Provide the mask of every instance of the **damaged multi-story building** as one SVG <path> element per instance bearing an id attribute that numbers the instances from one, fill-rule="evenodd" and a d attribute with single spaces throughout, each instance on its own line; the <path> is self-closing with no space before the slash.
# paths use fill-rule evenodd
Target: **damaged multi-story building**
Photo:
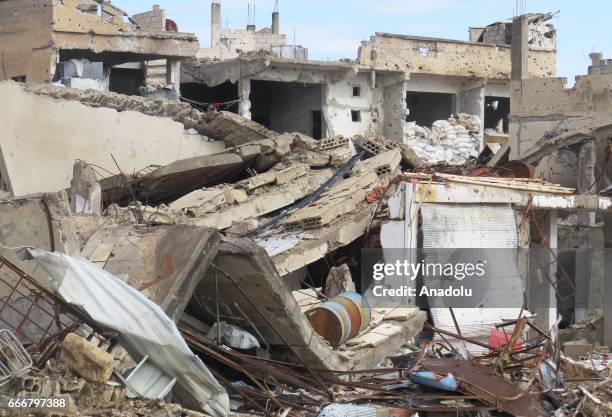
<path id="1" fill-rule="evenodd" d="M 407 121 L 429 127 L 435 120 L 446 119 L 452 114 L 463 113 L 478 115 L 484 121 L 480 130 L 492 129 L 503 134 L 508 132 L 508 116 L 510 111 L 511 23 L 499 22 L 483 28 L 470 28 L 470 41 L 463 41 L 382 33 L 378 33 L 360 46 L 357 60 L 319 61 L 280 57 L 267 47 L 269 54 L 216 55 L 220 60 L 199 59 L 190 61 L 183 66 L 183 93 L 187 98 L 206 103 L 230 102 L 230 109 L 273 130 L 289 132 L 299 132 L 318 138 L 339 134 L 351 135 L 375 132 L 400 142 L 404 139 Z M 556 68 L 556 33 L 553 25 L 543 23 L 551 18 L 550 14 L 530 14 L 529 48 L 530 77 L 538 78 L 555 76 Z M 213 29 L 217 19 L 218 5 L 213 4 Z"/>
<path id="2" fill-rule="evenodd" d="M 0 80 L 11 80 L 34 83 L 60 82 L 69 87 L 85 89 L 90 88 L 128 94 L 139 94 L 144 87 L 144 94 L 155 94 L 160 87 L 170 87 L 177 97 L 180 85 L 180 61 L 195 56 L 199 48 L 198 40 L 194 34 L 178 32 L 176 23 L 165 17 L 164 11 L 157 5 L 150 11 L 130 17 L 124 11 L 107 1 L 83 0 L 38 0 L 26 3 L 18 0 L 0 1 Z"/>

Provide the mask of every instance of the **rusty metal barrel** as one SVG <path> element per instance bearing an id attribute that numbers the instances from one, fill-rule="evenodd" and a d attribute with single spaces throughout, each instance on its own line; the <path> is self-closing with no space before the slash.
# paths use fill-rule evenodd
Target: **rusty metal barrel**
<path id="1" fill-rule="evenodd" d="M 334 347 L 338 346 L 357 335 L 369 325 L 371 318 L 371 312 L 370 307 L 366 300 L 359 294 L 352 292 L 345 292 L 330 300 L 322 303 L 318 306 L 306 313 L 308 319 L 316 333 L 326 340 Z"/>

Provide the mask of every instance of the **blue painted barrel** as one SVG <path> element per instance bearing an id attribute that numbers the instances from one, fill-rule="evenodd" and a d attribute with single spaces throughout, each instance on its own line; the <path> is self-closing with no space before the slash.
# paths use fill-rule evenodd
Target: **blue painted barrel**
<path id="1" fill-rule="evenodd" d="M 351 292 L 346 292 L 330 300 L 323 303 L 306 313 L 308 319 L 316 333 L 325 339 L 334 347 L 338 346 L 355 336 L 361 331 L 367 327 L 371 318 L 371 311 L 369 305 L 361 295 Z"/>

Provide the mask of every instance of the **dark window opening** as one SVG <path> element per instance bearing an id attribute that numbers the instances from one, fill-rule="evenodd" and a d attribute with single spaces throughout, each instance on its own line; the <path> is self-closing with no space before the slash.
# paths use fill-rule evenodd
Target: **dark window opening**
<path id="1" fill-rule="evenodd" d="M 322 85 L 318 84 L 293 83 L 257 80 L 251 80 L 251 92 L 250 96 L 251 106 L 251 119 L 273 130 L 279 132 L 298 132 L 316 138 L 321 138 L 325 131 L 325 121 L 322 112 Z"/>
<path id="2" fill-rule="evenodd" d="M 312 137 L 317 140 L 322 138 L 322 111 L 318 110 L 316 110 L 311 112 L 312 116 Z"/>
<path id="3" fill-rule="evenodd" d="M 361 88 L 359 87 L 353 87 L 353 95 L 354 97 L 358 97 L 361 96 Z"/>
<path id="4" fill-rule="evenodd" d="M 406 117 L 406 122 L 416 122 L 416 125 L 430 127 L 436 120 L 445 120 L 449 118 L 453 111 L 453 106 L 454 94 L 444 93 L 435 93 L 407 92 L 406 97 L 406 102 L 408 113 Z"/>
<path id="5" fill-rule="evenodd" d="M 360 122 L 361 120 L 361 116 L 360 111 L 356 110 L 352 110 L 351 113 L 351 118 L 353 122 Z"/>
<path id="6" fill-rule="evenodd" d="M 484 129 L 493 129 L 501 133 L 509 133 L 509 127 L 510 99 L 503 97 L 493 97 L 487 96 L 485 99 L 485 108 Z"/>
<path id="7" fill-rule="evenodd" d="M 128 95 L 139 95 L 139 88 L 145 84 L 144 75 L 142 69 L 112 68 L 110 72 L 109 85 L 109 90 L 116 93 Z"/>
<path id="8" fill-rule="evenodd" d="M 26 76 L 24 75 L 22 76 L 16 76 L 11 78 L 12 80 L 17 82 L 24 83 L 26 82 Z"/>
<path id="9" fill-rule="evenodd" d="M 187 83 L 181 84 L 181 95 L 185 98 L 191 100 L 193 105 L 204 112 L 210 108 L 238 113 L 238 105 L 237 100 L 239 100 L 237 83 L 225 82 L 225 83 L 212 87 L 197 83 Z"/>

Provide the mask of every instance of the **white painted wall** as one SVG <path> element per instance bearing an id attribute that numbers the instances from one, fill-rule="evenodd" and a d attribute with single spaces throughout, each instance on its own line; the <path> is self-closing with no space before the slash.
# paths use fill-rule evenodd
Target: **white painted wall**
<path id="1" fill-rule="evenodd" d="M 324 111 L 329 136 L 336 134 L 340 134 L 348 136 L 367 133 L 371 128 L 376 129 L 378 125 L 381 112 L 376 104 L 377 100 L 377 93 L 372 87 L 371 77 L 369 73 L 359 73 L 354 78 L 344 79 L 334 83 L 330 83 L 327 88 L 327 93 L 325 98 Z M 360 121 L 356 122 L 352 121 L 351 111 L 360 111 Z M 353 87 L 360 87 L 360 96 L 353 96 Z"/>
<path id="2" fill-rule="evenodd" d="M 93 108 L 74 101 L 64 101 L 23 91 L 19 84 L 9 81 L 0 83 L 0 102 L 7 103 L 0 115 L 0 171 L 14 197 L 40 192 L 51 192 L 69 188 L 74 161 L 80 158 L 114 173 L 118 171 L 112 159 L 111 153 L 123 171 L 127 173 L 141 170 L 150 165 L 164 165 L 179 159 L 220 152 L 225 147 L 222 142 L 209 142 L 198 135 L 187 135 L 182 124 L 166 118 L 147 116 L 137 112 L 120 112 L 105 108 Z"/>

